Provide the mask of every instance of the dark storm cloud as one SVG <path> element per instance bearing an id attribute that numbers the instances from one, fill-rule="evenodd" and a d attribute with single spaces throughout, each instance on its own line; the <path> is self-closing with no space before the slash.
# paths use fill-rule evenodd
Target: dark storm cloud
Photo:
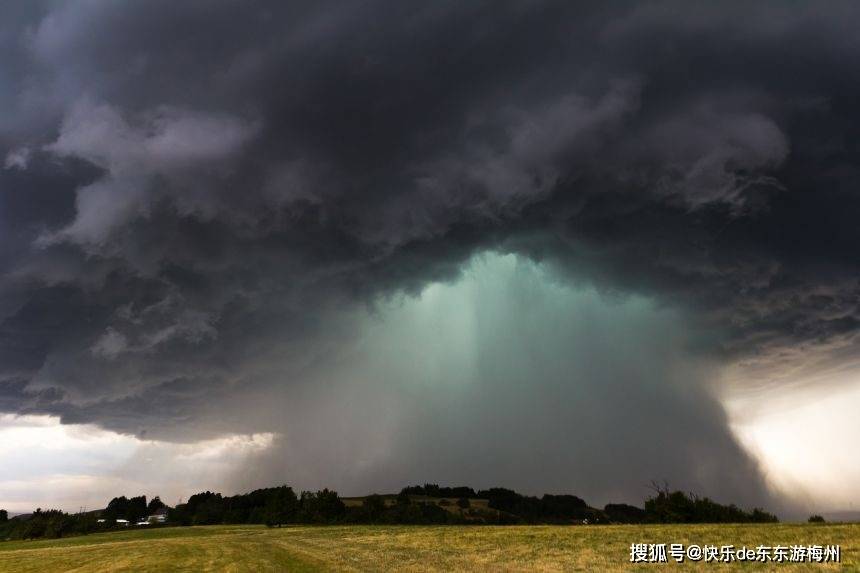
<path id="1" fill-rule="evenodd" d="M 301 402 L 301 392 L 362 324 L 352 314 L 358 306 L 402 290 L 414 294 L 433 281 L 453 281 L 472 254 L 489 248 L 549 262 L 574 284 L 595 284 L 606 292 L 641 293 L 683 310 L 695 323 L 720 333 L 701 350 L 725 360 L 767 361 L 798 344 L 839 360 L 852 357 L 859 319 L 857 274 L 860 204 L 857 188 L 858 8 L 848 2 L 798 8 L 781 3 L 699 5 L 676 3 L 591 5 L 569 2 L 441 3 L 161 2 L 121 3 L 82 1 L 7 5 L 0 23 L 0 159 L 0 369 L 0 403 L 5 411 L 53 413 L 70 422 L 94 422 L 116 430 L 179 439 L 222 432 L 284 428 L 274 414 L 254 416 L 273 393 Z M 727 436 L 723 422 L 709 415 L 716 440 Z"/>

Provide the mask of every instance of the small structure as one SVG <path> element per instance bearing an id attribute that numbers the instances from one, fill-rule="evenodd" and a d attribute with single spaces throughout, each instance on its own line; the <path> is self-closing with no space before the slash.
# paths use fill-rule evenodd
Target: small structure
<path id="1" fill-rule="evenodd" d="M 166 523 L 167 519 L 168 511 L 168 507 L 162 507 L 157 510 L 151 515 L 147 519 L 148 523 L 153 524 L 161 524 Z"/>
<path id="2" fill-rule="evenodd" d="M 129 521 L 125 519 L 116 519 L 115 522 L 118 525 L 127 526 L 129 525 Z"/>

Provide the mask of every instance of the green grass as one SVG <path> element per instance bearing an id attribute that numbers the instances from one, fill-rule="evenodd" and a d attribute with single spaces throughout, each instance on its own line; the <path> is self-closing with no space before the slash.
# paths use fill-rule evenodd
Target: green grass
<path id="1" fill-rule="evenodd" d="M 57 571 L 104 572 L 227 571 L 231 572 L 284 571 L 638 571 L 671 569 L 677 571 L 860 571 L 860 525 L 767 524 L 761 525 L 546 526 L 341 526 L 319 527 L 301 526 L 270 529 L 260 526 L 220 526 L 160 529 L 100 534 L 59 540 L 0 543 L 0 572 L 48 572 Z M 839 544 L 842 549 L 842 564 L 704 563 L 630 565 L 629 550 L 631 542 L 746 545 Z"/>

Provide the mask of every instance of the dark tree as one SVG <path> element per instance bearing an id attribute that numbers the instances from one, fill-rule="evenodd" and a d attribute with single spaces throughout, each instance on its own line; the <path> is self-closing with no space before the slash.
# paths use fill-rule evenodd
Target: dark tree
<path id="1" fill-rule="evenodd" d="M 585 501 L 577 496 L 569 495 L 558 495 L 546 494 L 541 498 L 540 511 L 540 516 L 545 519 L 570 520 L 580 520 L 589 517 L 588 507 Z"/>
<path id="2" fill-rule="evenodd" d="M 316 493 L 318 512 L 324 521 L 335 520 L 340 517 L 345 513 L 345 506 L 338 496 L 337 492 L 326 488 Z"/>
<path id="3" fill-rule="evenodd" d="M 0 509 L 0 523 L 4 523 L 8 521 L 8 514 L 7 510 L 4 510 Z"/>
<path id="4" fill-rule="evenodd" d="M 620 523 L 644 523 L 646 515 L 645 510 L 638 507 L 626 504 L 607 504 L 604 508 L 604 512 L 611 522 Z"/>
<path id="5" fill-rule="evenodd" d="M 458 498 L 462 497 L 471 498 L 476 496 L 475 491 L 470 487 L 465 486 L 449 487 L 442 487 L 437 484 L 425 484 L 422 486 L 408 486 L 402 489 L 401 492 L 410 495 L 433 497 L 452 498 Z"/>
<path id="6" fill-rule="evenodd" d="M 102 514 L 106 520 L 111 521 L 118 519 L 125 519 L 126 508 L 128 504 L 128 499 L 124 496 L 112 498 Z"/>
<path id="7" fill-rule="evenodd" d="M 686 493 L 679 491 L 670 491 L 666 486 L 657 488 L 657 494 L 645 500 L 646 521 L 661 523 L 723 523 L 778 522 L 777 517 L 759 508 L 748 511 L 743 510 L 732 504 L 728 505 L 722 505 L 708 498 Z"/>
<path id="8" fill-rule="evenodd" d="M 517 516 L 522 519 L 528 521 L 537 521 L 540 519 L 541 505 L 539 498 L 528 496 L 524 496 L 512 490 L 504 488 L 491 488 L 487 490 L 482 490 L 477 493 L 477 497 L 487 499 L 491 508 Z"/>
<path id="9" fill-rule="evenodd" d="M 283 524 L 289 523 L 295 520 L 298 508 L 298 499 L 292 488 L 285 485 L 280 487 L 271 489 L 268 494 L 263 512 L 265 516 L 265 521 L 266 525 L 279 527 Z"/>
<path id="10" fill-rule="evenodd" d="M 325 489 L 315 492 L 303 491 L 299 502 L 301 519 L 308 522 L 317 523 L 333 522 L 339 520 L 346 512 L 346 508 L 336 491 Z"/>
<path id="11" fill-rule="evenodd" d="M 372 494 L 364 499 L 362 505 L 367 519 L 372 522 L 380 521 L 385 511 L 386 507 L 385 501 L 383 497 L 377 494 Z"/>
<path id="12" fill-rule="evenodd" d="M 154 514 L 158 510 L 165 507 L 165 504 L 161 501 L 159 495 L 152 498 L 147 506 L 147 514 L 149 515 Z"/>
<path id="13" fill-rule="evenodd" d="M 168 513 L 167 518 L 170 523 L 188 526 L 192 524 L 193 520 L 193 515 L 188 511 L 186 503 L 179 506 L 168 509 Z"/>
<path id="14" fill-rule="evenodd" d="M 103 517 L 108 520 L 125 519 L 131 522 L 139 521 L 147 516 L 147 505 L 145 496 L 140 496 L 129 498 L 121 496 L 112 499 L 103 513 Z"/>

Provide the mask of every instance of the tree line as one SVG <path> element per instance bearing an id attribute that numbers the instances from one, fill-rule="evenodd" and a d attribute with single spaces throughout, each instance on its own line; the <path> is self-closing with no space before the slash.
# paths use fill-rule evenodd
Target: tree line
<path id="1" fill-rule="evenodd" d="M 54 509 L 43 510 L 39 508 L 27 516 L 17 516 L 10 519 L 4 510 L 0 516 L 5 519 L 0 519 L 0 540 L 11 540 L 66 537 L 91 533 L 99 530 L 96 514 L 70 514 Z"/>
<path id="2" fill-rule="evenodd" d="M 585 523 L 597 524 L 620 523 L 732 523 L 777 522 L 776 516 L 757 507 L 749 512 L 734 505 L 720 504 L 706 497 L 657 487 L 654 494 L 646 499 L 642 508 L 626 504 L 608 504 L 601 509 L 589 506 L 583 499 L 573 495 L 545 494 L 541 497 L 524 495 L 513 490 L 499 487 L 476 491 L 469 487 L 440 487 L 437 483 L 404 487 L 398 495 L 370 495 L 347 505 L 334 490 L 304 491 L 297 493 L 286 485 L 229 496 L 207 491 L 192 495 L 187 502 L 168 508 L 157 496 L 148 502 L 145 496 L 114 497 L 103 510 L 77 514 L 38 509 L 34 513 L 9 519 L 6 511 L 0 510 L 0 539 L 56 538 L 121 527 L 119 519 L 134 524 L 165 507 L 167 511 L 167 524 L 178 526 L 224 524 L 263 524 L 274 527 L 291 524 L 558 524 Z"/>

